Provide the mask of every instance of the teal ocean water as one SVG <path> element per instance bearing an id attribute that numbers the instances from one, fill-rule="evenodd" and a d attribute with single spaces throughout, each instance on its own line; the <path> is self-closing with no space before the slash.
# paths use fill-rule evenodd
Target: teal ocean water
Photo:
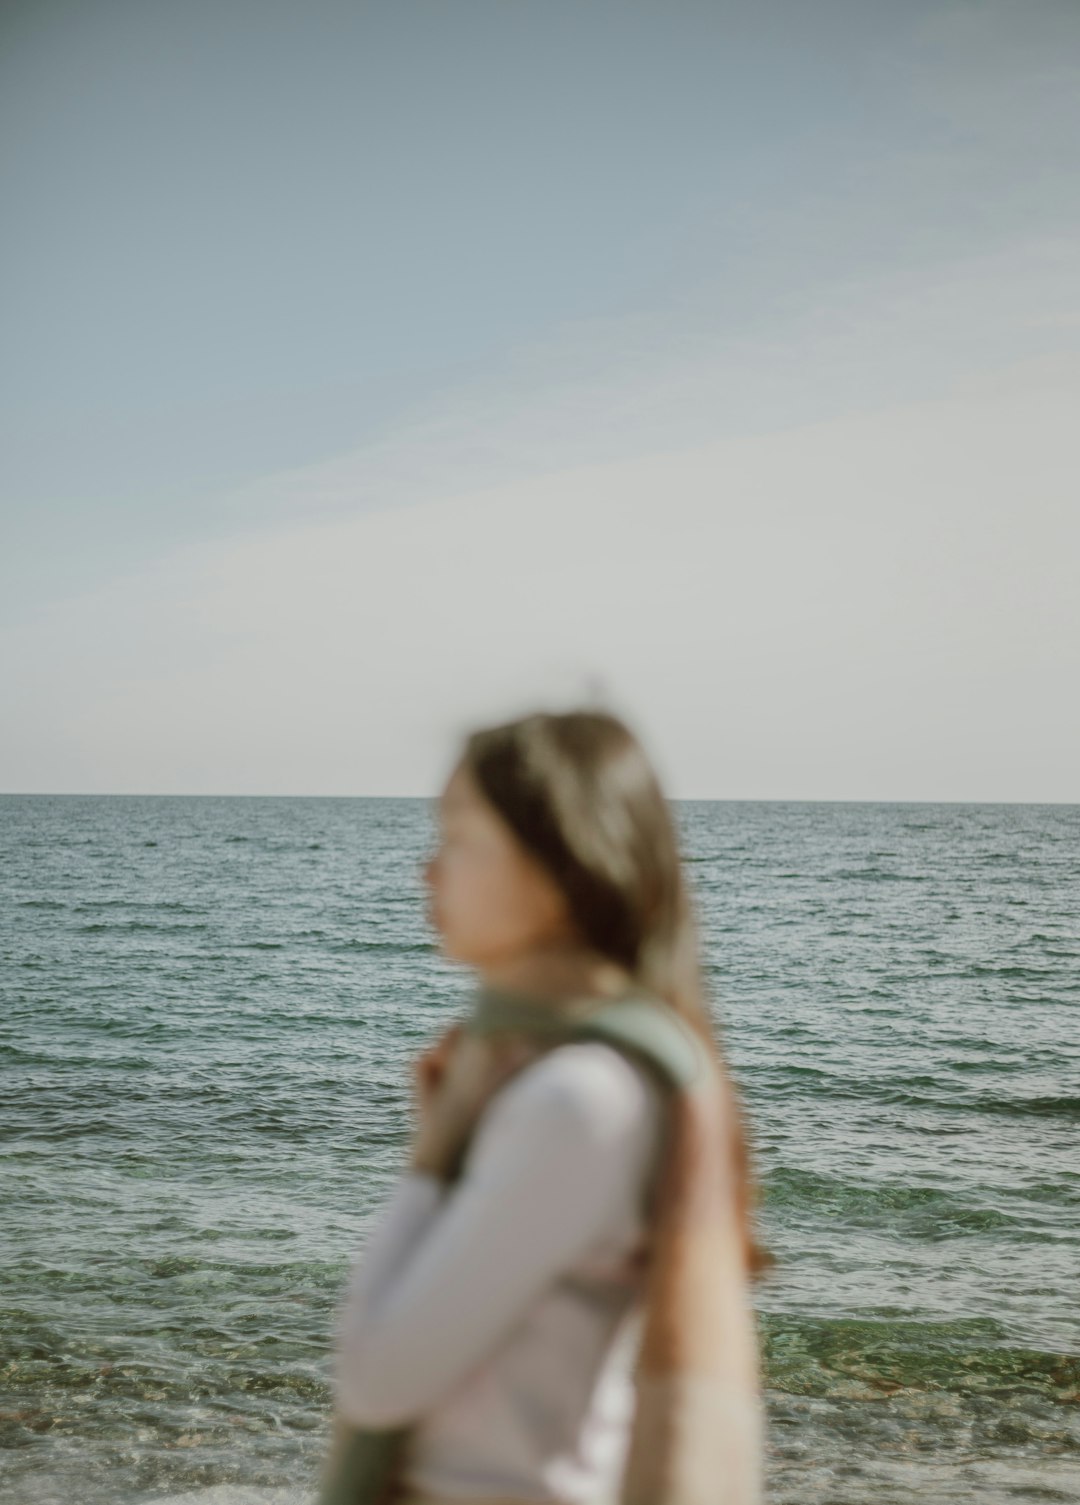
<path id="1" fill-rule="evenodd" d="M 419 865 L 434 837 L 428 800 L 8 796 L 0 800 L 0 1081 L 3 1189 L 0 1336 L 0 1499 L 7 1505 L 119 1505 L 160 1499 L 298 1504 L 310 1494 L 326 1435 L 332 1315 L 351 1259 L 403 1160 L 410 1123 L 407 1061 L 467 1000 L 470 980 L 441 958 L 424 920 Z M 794 1505 L 1080 1500 L 1080 807 L 677 802 L 675 804 L 704 933 L 709 980 L 753 1128 L 764 1191 L 763 1230 L 780 1263 L 758 1296 L 767 1354 L 771 1501 Z"/>

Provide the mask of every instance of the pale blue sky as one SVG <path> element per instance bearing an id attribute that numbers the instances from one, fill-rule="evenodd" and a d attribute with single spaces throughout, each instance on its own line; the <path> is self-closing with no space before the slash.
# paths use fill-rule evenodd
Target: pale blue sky
<path id="1" fill-rule="evenodd" d="M 1072 493 L 1080 302 L 1080 9 L 1073 2 L 627 3 L 489 0 L 383 3 L 8 3 L 0 27 L 3 553 L 4 692 L 17 724 L 0 759 L 0 788 L 428 793 L 456 721 L 601 677 L 661 748 L 677 795 L 1079 799 L 1077 723 L 1051 688 L 1027 710 L 1033 734 L 985 758 L 994 706 L 1030 682 L 1001 646 L 1022 637 L 1030 661 L 1076 668 L 1080 625 L 1062 561 L 1078 543 Z M 863 578 L 919 500 L 895 489 L 898 435 L 917 433 L 926 456 L 963 431 L 966 465 L 937 505 L 948 513 L 955 584 L 913 558 L 894 582 L 891 615 L 849 620 L 839 599 L 814 655 L 823 691 L 792 722 L 809 740 L 776 763 L 776 729 L 762 711 L 788 683 L 806 629 L 756 662 L 755 632 L 733 658 L 730 617 L 680 612 L 680 572 L 740 533 L 748 506 L 794 508 L 806 529 L 850 488 L 835 551 Z M 463 519 L 479 494 L 527 532 L 574 493 L 591 551 L 619 553 L 620 581 L 596 571 L 574 582 L 622 627 L 612 644 L 584 620 L 565 638 L 552 599 L 561 564 L 535 580 L 513 659 L 463 621 L 490 579 L 521 567 L 512 532 L 483 562 Z M 855 762 L 835 712 L 858 698 L 835 642 L 849 629 L 909 678 L 918 664 L 894 637 L 906 601 L 913 622 L 929 589 L 960 673 L 984 697 L 935 762 L 930 750 L 947 691 L 928 693 L 914 764 L 882 699 L 878 731 Z M 381 619 L 352 618 L 347 577 L 329 600 L 316 555 L 302 584 L 304 655 L 290 680 L 277 631 L 283 603 L 261 586 L 258 560 L 299 558 L 322 538 L 331 572 L 352 548 L 388 592 Z M 638 673 L 654 638 L 636 639 L 616 592 L 646 586 L 665 548 L 664 656 L 687 669 L 682 700 Z M 695 505 L 679 534 L 654 532 L 671 500 L 662 466 L 641 505 L 642 553 L 603 497 L 665 454 Z M 309 704 L 310 663 L 339 653 L 352 640 L 347 675 L 371 720 L 343 720 L 332 677 Z M 723 446 L 769 442 L 792 462 L 766 498 Z M 746 546 L 746 610 L 777 582 L 766 529 Z M 290 694 L 324 735 L 267 758 Z M 448 613 L 469 645 L 450 694 L 429 638 L 446 640 Z M 726 674 L 759 687 L 734 704 L 749 742 L 732 764 Z M 243 606 L 243 651 L 213 602 L 223 578 Z M 1000 595 L 1000 573 L 1035 548 L 1023 586 Z M 997 551 L 971 579 L 962 561 L 985 552 L 988 507 Z M 405 509 L 400 545 L 369 519 Z M 222 741 L 222 708 L 240 698 L 245 713 Z M 398 607 L 421 626 L 414 640 L 394 622 Z M 987 630 L 958 647 L 973 612 Z"/>

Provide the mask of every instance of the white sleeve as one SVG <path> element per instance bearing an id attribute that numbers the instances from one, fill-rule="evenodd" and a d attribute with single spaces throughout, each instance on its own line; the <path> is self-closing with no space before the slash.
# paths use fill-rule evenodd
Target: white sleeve
<path id="1" fill-rule="evenodd" d="M 522 1070 L 498 1092 L 482 1117 L 457 1181 L 449 1184 L 414 1170 L 403 1175 L 365 1251 L 338 1320 L 336 1407 L 347 1423 L 368 1427 L 399 1426 L 418 1418 L 508 1335 L 547 1285 L 636 1207 L 655 1145 L 657 1099 L 638 1069 L 606 1043 L 578 1041 L 556 1047 Z"/>
<path id="2" fill-rule="evenodd" d="M 374 1292 L 382 1288 L 433 1218 L 447 1189 L 447 1183 L 435 1174 L 409 1169 L 399 1177 L 381 1210 L 372 1233 L 353 1263 L 344 1299 L 337 1305 L 338 1329 L 348 1313 L 354 1323 L 369 1306 Z"/>

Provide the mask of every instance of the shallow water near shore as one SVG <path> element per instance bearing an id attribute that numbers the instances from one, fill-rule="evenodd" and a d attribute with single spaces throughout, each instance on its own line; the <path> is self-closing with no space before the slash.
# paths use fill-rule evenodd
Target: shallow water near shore
<path id="1" fill-rule="evenodd" d="M 441 959 L 424 921 L 418 866 L 434 835 L 428 800 L 6 796 L 0 799 L 0 979 L 4 1219 L 0 1329 L 0 1500 L 6 1505 L 308 1505 L 328 1432 L 330 1325 L 348 1266 L 403 1160 L 409 1127 L 407 1060 L 467 1003 L 469 980 Z M 675 804 L 704 935 L 710 986 L 751 1124 L 763 1186 L 762 1232 L 780 1263 L 758 1292 L 768 1380 L 770 1500 L 785 1505 L 1080 1499 L 1080 806 L 679 803 Z"/>

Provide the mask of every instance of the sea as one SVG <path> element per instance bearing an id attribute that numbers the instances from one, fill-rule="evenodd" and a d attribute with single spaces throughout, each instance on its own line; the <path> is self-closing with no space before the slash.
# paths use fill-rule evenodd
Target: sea
<path id="1" fill-rule="evenodd" d="M 328 1432 L 333 1314 L 349 1268 L 404 1160 L 411 1126 L 409 1062 L 467 1004 L 473 980 L 441 954 L 425 918 L 421 865 L 434 843 L 434 802 L 423 798 L 332 798 L 7 796 L 0 798 L 0 1500 L 6 1505 L 303 1505 L 312 1498 Z M 768 1500 L 778 1505 L 1080 1501 L 1080 805 L 672 801 L 700 927 L 709 996 L 745 1107 L 761 1189 L 760 1230 L 778 1263 L 756 1290 L 769 1411 Z"/>

